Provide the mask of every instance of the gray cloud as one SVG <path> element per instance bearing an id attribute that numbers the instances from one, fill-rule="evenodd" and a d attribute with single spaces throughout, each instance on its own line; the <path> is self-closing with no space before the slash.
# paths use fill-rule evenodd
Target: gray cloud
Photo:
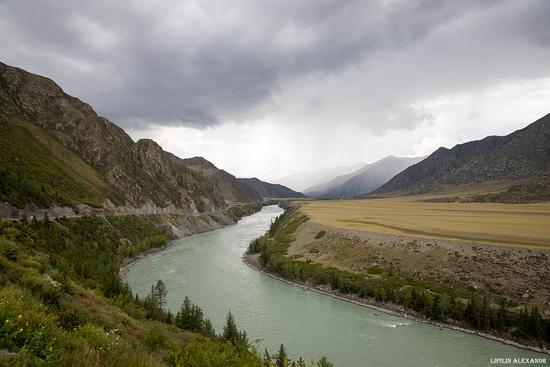
<path id="1" fill-rule="evenodd" d="M 428 0 L 406 1 L 361 1 L 353 0 L 263 1 L 250 0 L 222 1 L 135 1 L 5 0 L 0 2 L 0 45 L 3 61 L 51 76 L 69 92 L 89 102 L 101 113 L 126 127 L 139 128 L 152 124 L 203 127 L 234 119 L 250 118 L 250 114 L 293 81 L 315 74 L 324 77 L 334 77 L 360 66 L 364 83 L 377 85 L 362 96 L 351 96 L 367 107 L 368 125 L 375 131 L 412 128 L 427 117 L 406 107 L 415 96 L 441 93 L 500 79 L 539 75 L 549 63 L 530 58 L 550 43 L 549 27 L 550 3 L 546 1 L 446 1 Z M 301 97 L 309 107 L 331 103 L 306 94 Z M 517 39 L 518 50 L 508 50 L 498 45 L 501 40 Z M 479 40 L 487 40 L 487 53 Z M 512 60 L 508 60 L 518 51 L 523 52 Z M 336 106 L 334 114 L 342 113 Z"/>

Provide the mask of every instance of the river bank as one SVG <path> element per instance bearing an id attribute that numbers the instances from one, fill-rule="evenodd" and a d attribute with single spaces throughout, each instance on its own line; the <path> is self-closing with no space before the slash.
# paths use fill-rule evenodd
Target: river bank
<path id="1" fill-rule="evenodd" d="M 375 301 L 362 298 L 356 295 L 349 294 L 345 294 L 333 290 L 328 287 L 313 286 L 305 283 L 287 279 L 273 273 L 267 271 L 260 266 L 259 261 L 259 255 L 256 254 L 252 255 L 245 253 L 242 257 L 243 262 L 249 267 L 254 270 L 285 283 L 305 290 L 314 292 L 347 302 L 365 307 L 394 316 L 400 317 L 417 322 L 428 324 L 435 326 L 478 336 L 522 349 L 543 353 L 550 354 L 550 350 L 532 345 L 520 343 L 516 341 L 465 327 L 462 325 L 437 322 L 417 315 L 399 306 L 391 304 L 383 304 Z"/>
<path id="2" fill-rule="evenodd" d="M 129 258 L 125 258 L 122 263 L 119 270 L 119 278 L 123 279 L 126 275 L 130 267 L 146 257 L 165 250 L 174 242 L 182 238 L 196 234 L 212 231 L 228 225 L 236 224 L 241 219 L 246 216 L 251 215 L 261 210 L 262 206 L 252 202 L 251 204 L 235 205 L 224 211 L 196 214 L 198 215 L 183 215 L 167 217 L 165 221 L 171 228 L 173 239 L 162 246 L 153 248 Z"/>

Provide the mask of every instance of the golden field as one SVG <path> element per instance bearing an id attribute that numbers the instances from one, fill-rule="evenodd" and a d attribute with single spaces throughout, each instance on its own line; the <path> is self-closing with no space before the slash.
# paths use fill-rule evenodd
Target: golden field
<path id="1" fill-rule="evenodd" d="M 550 248 L 550 203 L 514 204 L 488 203 L 439 203 L 415 201 L 419 198 L 411 197 L 407 198 L 395 198 L 354 200 L 300 201 L 300 210 L 306 214 L 315 222 L 336 228 L 421 237 L 451 239 L 505 245 Z"/>

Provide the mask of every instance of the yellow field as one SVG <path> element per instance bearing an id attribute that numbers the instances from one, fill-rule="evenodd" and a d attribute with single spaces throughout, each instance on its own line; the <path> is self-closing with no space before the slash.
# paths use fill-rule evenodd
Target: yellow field
<path id="1" fill-rule="evenodd" d="M 301 210 L 316 222 L 338 228 L 423 237 L 442 238 L 516 246 L 541 247 L 550 248 L 550 203 L 522 204 L 478 203 L 438 203 L 420 202 L 410 198 L 390 198 L 386 199 L 356 200 L 310 201 L 301 202 Z"/>

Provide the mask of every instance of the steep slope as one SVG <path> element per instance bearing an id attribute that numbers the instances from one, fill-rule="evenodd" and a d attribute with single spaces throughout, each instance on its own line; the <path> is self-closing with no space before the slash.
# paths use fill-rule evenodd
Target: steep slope
<path id="1" fill-rule="evenodd" d="M 278 184 L 274 184 L 262 181 L 256 178 L 239 178 L 238 180 L 242 183 L 258 192 L 262 198 L 301 198 L 306 197 L 301 193 L 293 190 L 285 186 Z"/>
<path id="2" fill-rule="evenodd" d="M 171 154 L 167 155 L 172 162 L 192 170 L 204 176 L 210 183 L 223 197 L 225 201 L 229 203 L 242 202 L 258 202 L 262 201 L 261 195 L 254 189 L 242 183 L 233 175 L 223 170 L 219 169 L 213 164 L 202 157 L 198 157 L 183 159 L 178 158 Z"/>
<path id="3" fill-rule="evenodd" d="M 364 163 L 358 163 L 352 166 L 324 168 L 309 172 L 287 176 L 274 180 L 274 183 L 281 184 L 299 192 L 305 192 L 309 190 L 309 188 L 326 182 L 337 176 L 348 174 L 357 170 L 364 166 Z"/>
<path id="4" fill-rule="evenodd" d="M 97 115 L 89 105 L 65 93 L 59 86 L 49 79 L 0 63 L 0 138 L 2 142 L 0 161 L 0 200 L 20 207 L 30 202 L 43 206 L 68 205 L 75 207 L 82 203 L 94 206 L 124 205 L 138 208 L 147 207 L 151 210 L 161 208 L 187 212 L 207 211 L 225 206 L 223 198 L 203 176 L 183 166 L 175 165 L 165 158 L 161 146 L 150 140 L 141 140 L 136 143 L 120 128 L 106 119 Z M 25 190 L 13 190 L 23 183 Z"/>
<path id="5" fill-rule="evenodd" d="M 490 136 L 478 141 L 457 145 L 451 149 L 440 148 L 421 162 L 408 168 L 375 191 L 376 194 L 393 192 L 397 191 L 410 194 L 437 192 L 451 185 L 471 184 L 503 180 L 512 182 L 536 176 L 550 171 L 550 114 L 523 128 L 506 136 Z"/>
<path id="6" fill-rule="evenodd" d="M 309 196 L 319 198 L 351 198 L 368 193 L 376 189 L 398 173 L 402 171 L 413 164 L 417 163 L 423 159 L 422 157 L 408 158 L 404 158 L 389 156 L 371 164 L 368 164 L 356 171 L 347 175 L 339 176 L 326 183 L 313 188 L 305 193 Z"/>

